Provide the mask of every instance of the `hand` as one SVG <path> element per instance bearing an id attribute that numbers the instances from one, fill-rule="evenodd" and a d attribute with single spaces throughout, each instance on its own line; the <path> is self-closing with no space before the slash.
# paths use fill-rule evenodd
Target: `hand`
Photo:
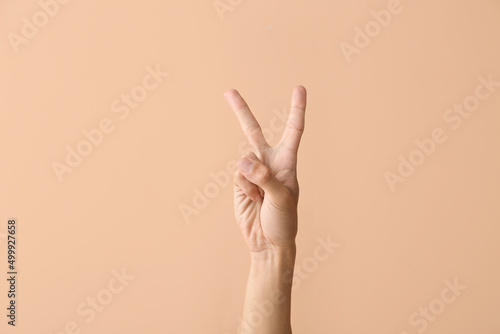
<path id="1" fill-rule="evenodd" d="M 297 207 L 299 195 L 299 188 L 296 171 L 298 147 L 304 128 L 307 90 L 302 86 L 296 86 L 293 92 L 290 112 L 282 138 L 276 146 L 271 147 L 265 139 L 260 126 L 245 101 L 236 90 L 232 89 L 225 92 L 224 96 L 238 118 L 244 133 L 255 152 L 245 153 L 238 162 L 238 168 L 234 177 L 234 206 L 235 216 L 244 238 L 249 248 L 252 253 L 264 253 L 295 248 L 295 239 L 297 232 Z"/>

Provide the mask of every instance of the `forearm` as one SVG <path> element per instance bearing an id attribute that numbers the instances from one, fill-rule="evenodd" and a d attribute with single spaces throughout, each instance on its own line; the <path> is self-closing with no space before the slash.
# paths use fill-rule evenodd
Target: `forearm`
<path id="1" fill-rule="evenodd" d="M 248 279 L 241 328 L 241 334 L 292 334 L 290 319 L 291 313 L 291 292 L 293 272 L 295 262 L 296 250 L 295 244 L 285 249 L 280 249 L 263 253 L 251 253 L 251 260 L 250 271 Z"/>

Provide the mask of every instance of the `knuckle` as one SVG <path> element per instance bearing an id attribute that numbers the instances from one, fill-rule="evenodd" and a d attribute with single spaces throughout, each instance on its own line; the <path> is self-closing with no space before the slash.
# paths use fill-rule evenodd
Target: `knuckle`
<path id="1" fill-rule="evenodd" d="M 260 125 L 256 124 L 251 124 L 245 127 L 245 132 L 250 134 L 255 132 L 257 131 L 261 131 L 261 129 Z"/>
<path id="2" fill-rule="evenodd" d="M 244 183 L 246 179 L 244 175 L 238 171 L 236 171 L 233 178 L 234 184 L 240 186 L 240 187 L 244 186 Z"/>
<path id="3" fill-rule="evenodd" d="M 287 124 L 286 127 L 291 130 L 296 131 L 300 133 L 304 132 L 304 128 L 305 127 L 294 124 Z"/>
<path id="4" fill-rule="evenodd" d="M 257 169 L 256 172 L 256 177 L 260 182 L 262 185 L 266 184 L 271 180 L 273 176 L 270 170 L 270 169 L 263 165 L 261 165 L 259 164 Z"/>

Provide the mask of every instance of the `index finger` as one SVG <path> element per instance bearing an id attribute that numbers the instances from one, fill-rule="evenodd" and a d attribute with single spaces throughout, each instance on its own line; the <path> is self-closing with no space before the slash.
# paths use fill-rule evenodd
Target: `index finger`
<path id="1" fill-rule="evenodd" d="M 262 132 L 262 130 L 259 124 L 250 110 L 246 102 L 241 96 L 237 90 L 232 89 L 225 92 L 224 95 L 225 98 L 235 113 L 238 118 L 242 129 L 248 140 L 251 145 L 258 149 L 264 148 L 269 146 Z"/>

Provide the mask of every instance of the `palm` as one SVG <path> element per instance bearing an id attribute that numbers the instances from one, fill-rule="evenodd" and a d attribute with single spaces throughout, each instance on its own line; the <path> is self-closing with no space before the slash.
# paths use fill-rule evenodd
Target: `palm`
<path id="1" fill-rule="evenodd" d="M 279 245 L 293 242 L 297 232 L 297 207 L 299 192 L 299 188 L 296 175 L 297 151 L 304 125 L 304 116 L 306 100 L 306 92 L 301 86 L 294 90 L 290 115 L 281 141 L 274 147 L 269 146 L 263 137 L 260 127 L 250 111 L 246 103 L 236 91 L 231 91 L 226 94 L 226 98 L 238 117 L 244 132 L 255 150 L 255 155 L 264 165 L 268 167 L 271 173 L 287 190 L 280 200 L 279 206 L 271 200 L 262 189 L 254 185 L 261 195 L 253 199 L 247 195 L 249 191 L 244 189 L 236 183 L 234 189 L 234 205 L 235 215 L 244 238 L 251 251 L 257 252 L 268 248 L 273 245 Z"/>

